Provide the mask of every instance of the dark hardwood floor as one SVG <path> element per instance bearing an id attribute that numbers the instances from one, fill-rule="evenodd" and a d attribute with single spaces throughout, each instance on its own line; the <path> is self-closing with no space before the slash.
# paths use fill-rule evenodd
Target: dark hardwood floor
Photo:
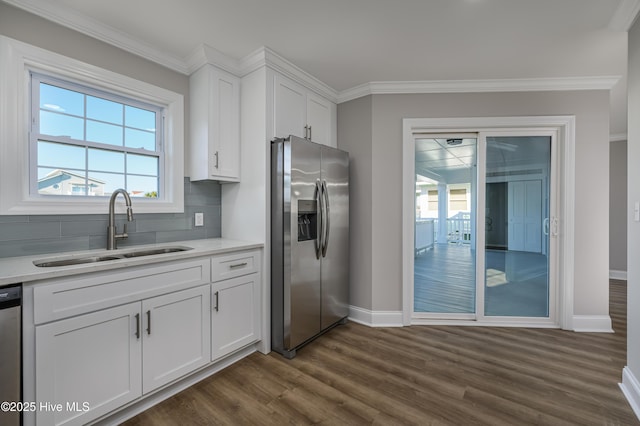
<path id="1" fill-rule="evenodd" d="M 301 350 L 293 360 L 287 360 L 275 353 L 264 355 L 256 353 L 133 418 L 125 425 L 272 425 L 295 424 L 355 425 L 366 424 L 389 425 L 410 424 L 427 425 L 640 425 L 618 386 L 626 359 L 626 282 L 611 280 L 610 308 L 615 334 L 577 333 L 559 330 L 539 329 L 433 326 L 417 326 L 401 328 L 370 328 L 353 323 L 337 327 Z"/>

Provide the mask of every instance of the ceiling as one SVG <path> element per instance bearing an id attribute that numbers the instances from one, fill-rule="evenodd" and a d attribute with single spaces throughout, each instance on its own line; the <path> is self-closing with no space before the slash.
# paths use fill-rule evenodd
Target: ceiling
<path id="1" fill-rule="evenodd" d="M 339 92 L 368 82 L 498 79 L 605 76 L 622 76 L 621 80 L 612 91 L 611 134 L 626 134 L 626 32 L 637 12 L 639 0 L 266 0 L 119 0 L 99 1 L 75 0 L 4 0 L 9 3 L 151 58 L 168 66 L 185 61 L 200 44 L 204 43 L 235 59 L 241 59 L 263 46 L 268 47 Z"/>
<path id="2" fill-rule="evenodd" d="M 477 138 L 453 138 L 423 138 L 415 140 L 415 165 L 416 173 L 430 181 L 448 184 L 458 184 L 471 182 L 476 174 Z M 550 136 L 518 136 L 516 137 L 487 137 L 485 158 L 487 175 L 498 176 L 503 176 L 506 171 L 525 173 L 547 167 L 550 160 Z"/>

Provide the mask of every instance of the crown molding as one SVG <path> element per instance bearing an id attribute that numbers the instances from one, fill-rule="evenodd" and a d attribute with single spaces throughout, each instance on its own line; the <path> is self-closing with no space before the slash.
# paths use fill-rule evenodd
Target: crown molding
<path id="1" fill-rule="evenodd" d="M 633 25 L 640 11 L 640 0 L 621 0 L 609 23 L 608 28 L 613 31 L 629 31 Z"/>
<path id="2" fill-rule="evenodd" d="M 619 80 L 621 76 L 597 76 L 593 77 L 571 77 L 549 78 L 466 80 L 401 81 L 389 82 L 370 82 L 339 92 L 338 103 L 346 102 L 364 96 L 376 94 L 415 94 L 438 93 L 464 93 L 499 92 L 550 91 L 589 90 L 610 90 Z"/>
<path id="3" fill-rule="evenodd" d="M 187 70 L 186 74 L 190 75 L 204 65 L 207 64 L 213 65 L 237 76 L 241 76 L 243 71 L 241 62 L 206 44 L 200 44 L 192 53 L 185 58 L 185 65 Z"/>
<path id="4" fill-rule="evenodd" d="M 264 47 L 263 49 L 266 66 L 305 86 L 334 103 L 338 103 L 339 92 L 286 59 L 268 47 Z M 249 66 L 247 69 L 251 69 Z"/>
<path id="5" fill-rule="evenodd" d="M 369 82 L 339 92 L 292 63 L 268 47 L 262 47 L 238 60 L 227 55 L 210 46 L 202 44 L 195 48 L 187 57 L 183 58 L 168 54 L 111 27 L 49 1 L 41 0 L 1 0 L 9 4 L 134 54 L 185 75 L 189 75 L 205 64 L 211 64 L 239 77 L 246 75 L 261 67 L 266 66 L 304 85 L 318 94 L 336 103 L 346 102 L 364 96 L 375 94 L 505 92 L 536 91 L 583 90 L 607 90 L 612 88 L 620 78 L 619 76 L 511 79 L 410 81 Z M 616 16 L 626 17 L 630 28 L 640 8 L 640 0 L 622 0 L 611 22 L 618 25 Z"/>
<path id="6" fill-rule="evenodd" d="M 1 0 L 6 3 L 94 38 L 181 73 L 188 74 L 184 58 L 177 57 L 156 49 L 152 46 L 134 39 L 130 36 L 120 31 L 72 10 L 66 7 L 61 7 L 55 2 L 36 0 Z"/>

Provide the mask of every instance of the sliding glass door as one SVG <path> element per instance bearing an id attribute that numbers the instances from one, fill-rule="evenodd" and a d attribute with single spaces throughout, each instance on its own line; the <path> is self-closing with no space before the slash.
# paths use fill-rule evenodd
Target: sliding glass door
<path id="1" fill-rule="evenodd" d="M 475 213 L 477 178 L 477 139 L 474 135 L 450 135 L 416 139 L 415 147 L 416 185 L 414 311 L 425 315 L 434 314 L 437 318 L 474 319 L 476 310 L 476 260 Z"/>
<path id="2" fill-rule="evenodd" d="M 554 243 L 555 222 L 555 132 L 541 130 L 532 130 L 455 135 L 422 135 L 415 138 L 415 220 L 413 318 L 469 320 L 526 323 L 549 322 L 554 320 L 555 300 L 554 258 L 556 251 Z"/>
<path id="3" fill-rule="evenodd" d="M 484 317 L 515 317 L 548 318 L 550 311 L 550 242 L 549 235 L 551 228 L 551 168 L 552 136 L 486 136 L 485 184 L 484 299 Z"/>

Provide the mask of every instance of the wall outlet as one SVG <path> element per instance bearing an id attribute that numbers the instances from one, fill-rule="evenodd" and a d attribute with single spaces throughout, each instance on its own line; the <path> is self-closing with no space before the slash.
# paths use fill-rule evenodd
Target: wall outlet
<path id="1" fill-rule="evenodd" d="M 195 218 L 194 223 L 196 227 L 199 227 L 204 226 L 204 214 L 202 213 L 195 213 Z"/>

